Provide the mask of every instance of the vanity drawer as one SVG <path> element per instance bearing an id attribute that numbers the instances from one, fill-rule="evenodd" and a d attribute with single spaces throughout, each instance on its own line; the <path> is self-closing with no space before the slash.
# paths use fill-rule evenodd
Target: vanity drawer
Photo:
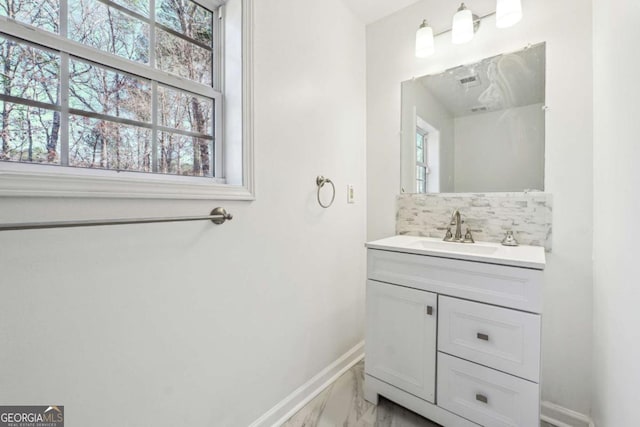
<path id="1" fill-rule="evenodd" d="M 498 427 L 530 427 L 539 426 L 539 385 L 522 379 L 442 353 L 438 353 L 438 383 L 437 392 L 438 406 L 464 417 L 483 426 Z"/>
<path id="2" fill-rule="evenodd" d="M 444 296 L 439 296 L 438 350 L 536 382 L 539 382 L 540 340 L 540 315 L 532 314 Z"/>
<path id="3" fill-rule="evenodd" d="M 541 312 L 543 272 L 539 270 L 450 259 L 430 256 L 368 249 L 368 279 L 444 294 L 537 313 Z"/>

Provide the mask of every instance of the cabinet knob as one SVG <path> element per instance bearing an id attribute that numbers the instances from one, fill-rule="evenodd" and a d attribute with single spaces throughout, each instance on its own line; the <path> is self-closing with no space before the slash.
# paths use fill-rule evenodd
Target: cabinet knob
<path id="1" fill-rule="evenodd" d="M 426 306 L 426 314 L 429 315 L 433 315 L 433 307 L 431 306 Z"/>
<path id="2" fill-rule="evenodd" d="M 482 394 L 478 394 L 480 393 L 476 394 L 476 400 L 486 404 L 488 403 L 488 397 Z"/>
<path id="3" fill-rule="evenodd" d="M 489 341 L 489 337 L 488 334 L 481 333 L 477 333 L 477 338 L 481 340 L 488 341 Z"/>

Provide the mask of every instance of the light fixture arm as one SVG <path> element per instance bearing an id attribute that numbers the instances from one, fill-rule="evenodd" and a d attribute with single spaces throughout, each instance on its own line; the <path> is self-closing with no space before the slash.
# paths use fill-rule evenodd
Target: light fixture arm
<path id="1" fill-rule="evenodd" d="M 480 21 L 481 21 L 489 17 L 496 15 L 495 11 L 487 14 L 480 16 L 473 14 L 474 26 L 474 30 L 475 28 L 476 32 L 480 25 Z M 448 28 L 437 33 L 434 33 L 434 37 L 437 37 L 444 34 L 452 32 L 452 28 Z"/>
<path id="2" fill-rule="evenodd" d="M 480 21 L 485 17 L 495 14 L 495 12 L 491 14 L 486 15 L 482 17 L 480 17 L 476 14 L 472 12 L 472 16 L 474 28 L 474 33 L 477 32 L 480 26 Z M 457 10 L 458 12 L 463 10 L 467 10 L 468 9 L 465 4 L 464 1 Z"/>
<path id="3" fill-rule="evenodd" d="M 472 14 L 474 30 L 474 34 L 477 32 L 479 28 L 481 23 L 481 19 L 478 15 L 474 14 Z"/>

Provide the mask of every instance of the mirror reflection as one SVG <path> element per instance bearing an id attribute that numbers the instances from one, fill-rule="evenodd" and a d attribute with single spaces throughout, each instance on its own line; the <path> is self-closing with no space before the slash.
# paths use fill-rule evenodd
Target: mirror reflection
<path id="1" fill-rule="evenodd" d="M 470 192 L 494 192 L 544 190 L 545 92 L 545 44 L 541 43 L 516 52 L 490 57 L 473 64 L 455 67 L 439 74 L 420 77 L 402 83 L 402 108 L 401 191 L 409 193 Z"/>

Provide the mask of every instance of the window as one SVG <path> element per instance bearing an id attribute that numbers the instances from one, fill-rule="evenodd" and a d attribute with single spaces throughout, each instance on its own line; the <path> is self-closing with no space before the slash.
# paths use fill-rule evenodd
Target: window
<path id="1" fill-rule="evenodd" d="M 231 164 L 234 160 L 223 148 L 224 125 L 231 119 L 244 124 L 247 109 L 243 105 L 241 118 L 225 117 L 225 72 L 235 71 L 243 77 L 227 79 L 241 82 L 242 87 L 228 90 L 243 102 L 248 99 L 244 65 L 231 69 L 223 63 L 227 54 L 235 55 L 232 62 L 242 64 L 245 53 L 225 52 L 224 45 L 229 36 L 224 28 L 225 8 L 219 0 L 0 0 L 0 171 L 50 173 L 51 169 L 39 165 L 55 165 L 61 176 L 113 178 L 135 180 L 148 180 L 155 176 L 166 176 L 165 182 L 194 184 L 194 177 L 203 177 L 207 183 L 226 183 L 225 171 L 247 168 L 246 155 L 239 167 Z M 249 0 L 229 0 L 230 14 L 242 22 L 241 29 L 249 27 L 244 18 L 249 16 Z M 240 148 L 227 152 L 250 151 L 243 139 L 250 131 L 237 137 Z M 239 184 L 250 191 L 247 181 L 251 171 L 242 171 Z M 237 37 L 243 50 L 247 45 L 242 34 Z"/>
<path id="2" fill-rule="evenodd" d="M 428 164 L 428 133 L 421 128 L 417 128 L 416 135 L 416 193 L 426 193 L 428 186 L 428 178 L 430 171 Z"/>

